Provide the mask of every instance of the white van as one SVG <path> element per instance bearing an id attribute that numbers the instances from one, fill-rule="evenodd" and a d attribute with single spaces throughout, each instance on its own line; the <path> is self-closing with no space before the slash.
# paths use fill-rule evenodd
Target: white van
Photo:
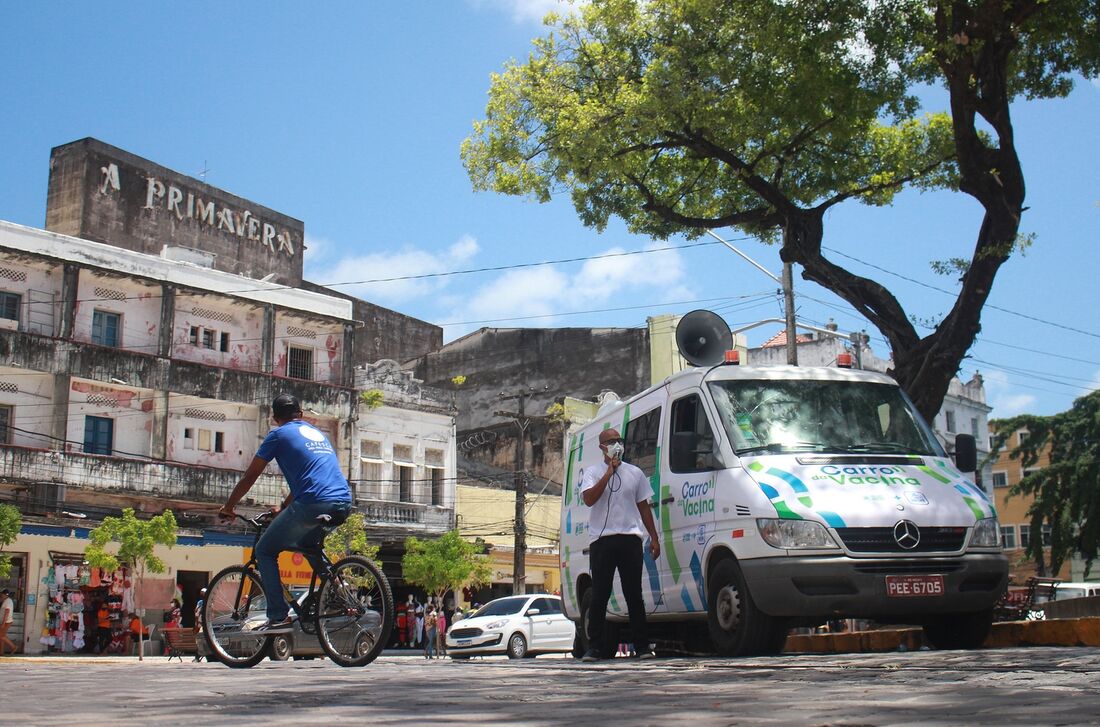
<path id="1" fill-rule="evenodd" d="M 584 467 L 604 467 L 596 439 L 603 428 L 616 427 L 624 437 L 626 459 L 650 476 L 655 521 L 661 538 L 661 555 L 655 562 L 646 551 L 642 588 L 653 638 L 678 641 L 693 650 L 732 655 L 774 654 L 782 650 L 789 627 L 852 617 L 922 625 L 930 642 L 940 648 L 974 648 L 982 643 L 992 623 L 992 608 L 1007 584 L 1008 562 L 1001 549 L 999 525 L 989 498 L 960 473 L 896 382 L 885 375 L 849 369 L 718 365 L 688 369 L 627 400 L 603 406 L 594 420 L 566 441 L 560 556 L 563 604 L 566 614 L 577 623 L 577 651 L 588 648 L 584 624 L 591 592 L 588 517 L 579 488 Z M 625 603 L 617 579 L 608 609 L 609 628 L 628 622 Z M 960 466 L 973 468 L 974 438 L 960 436 L 956 448 Z"/>

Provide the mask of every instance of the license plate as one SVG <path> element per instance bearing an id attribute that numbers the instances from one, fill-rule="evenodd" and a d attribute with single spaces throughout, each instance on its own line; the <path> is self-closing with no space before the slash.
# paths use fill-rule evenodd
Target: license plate
<path id="1" fill-rule="evenodd" d="M 906 575 L 904 576 L 886 576 L 886 583 L 887 597 L 907 597 L 940 596 L 945 593 L 943 575 Z"/>
<path id="2" fill-rule="evenodd" d="M 471 643 L 472 643 L 472 639 L 461 639 L 456 642 L 460 645 L 467 645 Z"/>

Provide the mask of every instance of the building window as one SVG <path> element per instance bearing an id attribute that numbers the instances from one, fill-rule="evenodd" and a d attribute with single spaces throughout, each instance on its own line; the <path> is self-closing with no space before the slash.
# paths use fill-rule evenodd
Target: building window
<path id="1" fill-rule="evenodd" d="M 394 467 L 397 471 L 399 486 L 399 501 L 404 502 L 413 502 L 412 489 L 414 468 L 410 466 L 401 466 L 399 465 Z"/>
<path id="2" fill-rule="evenodd" d="M 220 352 L 228 352 L 230 348 L 230 334 L 227 332 L 220 332 Z"/>
<path id="3" fill-rule="evenodd" d="M 1022 446 L 1026 441 L 1029 433 L 1026 431 L 1019 431 L 1018 434 L 1018 444 Z"/>
<path id="4" fill-rule="evenodd" d="M 1050 524 L 1043 524 L 1041 532 L 1042 542 L 1042 546 L 1045 548 L 1051 546 L 1052 538 L 1052 530 Z"/>
<path id="5" fill-rule="evenodd" d="M 1030 544 L 1030 525 L 1024 525 L 1019 525 L 1020 539 L 1020 544 L 1021 548 L 1028 548 Z"/>
<path id="6" fill-rule="evenodd" d="M 194 431 L 192 428 L 184 428 L 183 438 L 183 448 L 186 450 L 192 450 L 195 448 Z"/>
<path id="7" fill-rule="evenodd" d="M 14 419 L 13 414 L 13 410 L 11 406 L 0 406 L 0 444 L 11 444 L 11 438 L 12 423 Z"/>
<path id="8" fill-rule="evenodd" d="M 1014 525 L 1007 525 L 1005 526 L 1001 526 L 1002 546 L 1006 549 L 1013 550 L 1017 548 L 1016 539 L 1016 530 Z"/>
<path id="9" fill-rule="evenodd" d="M 113 420 L 105 417 L 86 416 L 83 448 L 85 453 L 92 454 L 110 455 L 113 450 Z"/>
<path id="10" fill-rule="evenodd" d="M 952 410 L 945 410 L 945 423 L 946 431 L 950 433 L 956 433 L 956 427 L 955 412 Z"/>
<path id="11" fill-rule="evenodd" d="M 1003 488 L 1008 486 L 1007 477 L 1007 472 L 992 472 L 992 483 L 994 488 Z"/>
<path id="12" fill-rule="evenodd" d="M 119 347 L 120 314 L 96 309 L 93 313 L 92 330 L 92 342 L 99 345 L 114 347 Z"/>
<path id="13" fill-rule="evenodd" d="M 383 499 L 384 475 L 384 462 L 361 458 L 361 478 L 360 485 L 357 489 L 359 497 L 374 499 Z"/>
<path id="14" fill-rule="evenodd" d="M 287 367 L 287 377 L 307 380 L 312 380 L 313 376 L 313 349 L 288 346 Z"/>
<path id="15" fill-rule="evenodd" d="M 977 441 L 979 437 L 979 417 L 972 417 L 970 421 L 971 427 L 971 434 Z"/>
<path id="16" fill-rule="evenodd" d="M 211 451 L 211 431 L 204 429 L 198 429 L 198 440 L 197 449 L 204 451 Z"/>
<path id="17" fill-rule="evenodd" d="M 432 505 L 441 506 L 444 504 L 444 494 L 443 479 L 444 470 L 437 468 L 429 468 L 431 483 Z"/>
<path id="18" fill-rule="evenodd" d="M 214 432 L 214 449 L 215 453 L 224 453 L 225 450 L 224 445 L 224 432 Z"/>
<path id="19" fill-rule="evenodd" d="M 14 293 L 0 291 L 0 318 L 17 321 L 19 320 L 19 313 L 21 301 L 21 296 Z"/>

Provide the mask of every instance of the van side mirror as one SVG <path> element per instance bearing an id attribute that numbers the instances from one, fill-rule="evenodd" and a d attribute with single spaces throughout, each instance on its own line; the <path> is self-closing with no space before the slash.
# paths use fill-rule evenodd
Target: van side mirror
<path id="1" fill-rule="evenodd" d="M 956 467 L 959 471 L 967 473 L 976 471 L 977 467 L 977 461 L 976 440 L 972 435 L 960 433 L 956 435 L 955 442 L 955 450 L 953 453 Z"/>

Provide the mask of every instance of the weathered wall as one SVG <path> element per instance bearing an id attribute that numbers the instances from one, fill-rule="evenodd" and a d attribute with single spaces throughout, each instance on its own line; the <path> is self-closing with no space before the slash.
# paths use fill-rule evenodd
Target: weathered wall
<path id="1" fill-rule="evenodd" d="M 54 414 L 53 398 L 54 390 L 53 376 L 11 367 L 0 367 L 0 406 L 11 407 L 12 414 L 11 429 L 8 434 L 8 443 L 20 446 L 47 448 L 55 445 L 47 436 L 36 433 L 49 430 L 49 424 Z"/>
<path id="2" fill-rule="evenodd" d="M 567 395 L 590 399 L 608 388 L 625 397 L 649 386 L 650 368 L 647 331 L 642 329 L 596 328 L 524 329 L 498 329 L 484 328 L 445 346 L 439 351 L 422 357 L 410 365 L 416 376 L 427 384 L 454 391 L 459 411 L 458 426 L 460 432 L 488 426 L 503 421 L 494 411 L 516 411 L 517 401 L 501 401 L 500 394 L 508 396 L 528 392 L 525 413 L 540 415 L 555 401 Z M 461 375 L 467 378 L 460 387 L 452 383 L 452 378 Z"/>
<path id="3" fill-rule="evenodd" d="M 167 411 L 167 431 L 166 458 L 174 462 L 230 469 L 242 470 L 248 466 L 257 447 L 259 407 L 231 402 L 217 402 L 185 396 L 169 395 Z M 218 439 L 217 434 L 221 434 L 222 452 L 216 451 Z"/>
<path id="4" fill-rule="evenodd" d="M 281 310 L 276 317 L 275 330 L 273 374 L 289 377 L 288 368 L 289 349 L 292 347 L 311 351 L 313 366 L 309 380 L 340 384 L 342 375 L 343 353 L 344 340 L 342 323 L 316 318 L 312 318 Z"/>
<path id="5" fill-rule="evenodd" d="M 258 371 L 262 368 L 264 308 L 221 296 L 194 294 L 177 294 L 175 306 L 172 357 L 209 365 Z M 202 335 L 206 330 L 214 333 L 215 346 L 211 349 L 204 345 Z M 229 351 L 220 351 L 220 336 L 223 332 L 229 334 Z M 192 342 L 192 327 L 200 329 L 198 346 Z"/>
<path id="6" fill-rule="evenodd" d="M 78 379 L 71 379 L 70 386 L 65 452 L 82 452 L 85 432 L 85 417 L 90 416 L 110 418 L 113 422 L 113 456 L 150 456 L 154 421 L 154 391 Z"/>
<path id="7" fill-rule="evenodd" d="M 273 273 L 273 281 L 296 287 L 301 281 L 304 226 L 302 222 L 89 137 L 54 148 L 51 153 L 46 220 L 46 229 L 160 257 L 165 247 L 203 251 L 201 256 L 181 249 L 188 259 L 202 258 L 216 269 L 257 278 Z"/>
<path id="8" fill-rule="evenodd" d="M 9 251 L 0 251 L 0 291 L 15 293 L 21 297 L 18 325 L 19 330 L 38 333 L 49 336 L 54 335 L 60 312 L 59 307 L 61 288 L 61 266 L 38 258 L 34 258 Z"/>
<path id="9" fill-rule="evenodd" d="M 364 325 L 355 328 L 353 357 L 356 366 L 365 366 L 381 359 L 392 359 L 399 362 L 404 362 L 416 357 L 439 349 L 442 345 L 442 327 L 370 303 L 346 294 L 308 281 L 302 281 L 300 288 L 346 299 L 353 303 L 353 318 Z"/>
<path id="10" fill-rule="evenodd" d="M 117 314 L 120 318 L 120 329 L 118 335 L 118 347 L 147 354 L 156 354 L 161 320 L 161 286 L 145 284 L 133 279 L 104 275 L 91 271 L 83 271 L 79 278 L 74 309 L 73 338 L 79 341 L 92 342 L 94 312 L 100 310 Z"/>

